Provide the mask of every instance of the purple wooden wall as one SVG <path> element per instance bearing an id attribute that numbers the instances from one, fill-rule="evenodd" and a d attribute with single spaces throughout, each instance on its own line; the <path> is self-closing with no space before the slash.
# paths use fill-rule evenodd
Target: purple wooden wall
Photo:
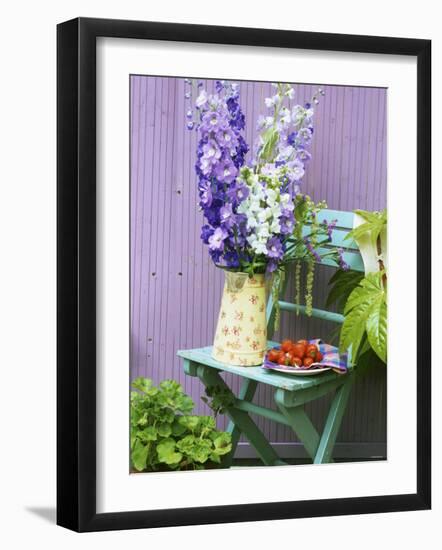
<path id="1" fill-rule="evenodd" d="M 196 180 L 194 170 L 196 143 L 196 134 L 185 129 L 185 114 L 190 102 L 183 97 L 188 88 L 182 79 L 158 77 L 131 76 L 131 377 L 146 376 L 158 381 L 167 378 L 177 379 L 193 397 L 200 413 L 208 414 L 208 410 L 200 400 L 202 389 L 200 382 L 183 375 L 180 362 L 176 357 L 176 350 L 210 344 L 213 336 L 223 281 L 222 273 L 214 267 L 199 237 L 202 217 L 197 208 Z M 317 200 L 325 198 L 330 208 L 343 210 L 362 209 L 380 209 L 386 206 L 386 90 L 351 87 L 323 86 L 325 94 L 315 112 L 315 135 L 311 151 L 312 156 L 302 188 Z M 358 383 L 339 438 L 343 442 L 385 442 L 385 375 Z M 246 141 L 253 144 L 256 120 L 264 108 L 264 99 L 270 92 L 270 84 L 241 82 L 241 102 L 246 118 Z M 334 327 L 327 323 L 283 315 L 281 334 L 303 337 L 326 337 Z M 293 441 L 293 436 L 283 427 L 262 419 L 258 424 L 274 442 Z M 321 305 L 326 295 L 326 284 L 332 272 L 322 267 L 316 275 L 314 303 Z M 328 402 L 326 398 L 309 408 L 313 420 L 319 427 L 322 423 Z M 295 102 L 303 103 L 309 100 L 317 86 L 295 85 Z M 255 401 L 273 408 L 272 395 L 268 388 L 259 388 Z M 237 390 L 238 380 L 229 377 L 228 382 Z M 206 82 L 210 90 L 214 82 Z"/>

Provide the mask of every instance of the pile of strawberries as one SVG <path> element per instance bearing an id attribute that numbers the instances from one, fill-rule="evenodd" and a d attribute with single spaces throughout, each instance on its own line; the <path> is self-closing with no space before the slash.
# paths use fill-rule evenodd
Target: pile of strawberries
<path id="1" fill-rule="evenodd" d="M 269 361 L 281 365 L 299 367 L 310 368 L 313 363 L 318 363 L 323 359 L 323 355 L 319 350 L 318 346 L 314 344 L 309 344 L 307 340 L 299 340 L 295 342 L 289 339 L 285 339 L 279 348 L 274 348 L 268 351 L 267 358 Z"/>

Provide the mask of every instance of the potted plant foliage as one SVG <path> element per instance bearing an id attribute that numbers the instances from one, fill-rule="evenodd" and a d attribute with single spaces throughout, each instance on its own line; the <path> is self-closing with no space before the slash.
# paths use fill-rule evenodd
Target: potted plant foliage
<path id="1" fill-rule="evenodd" d="M 327 305 L 336 303 L 339 310 L 343 312 L 345 318 L 340 333 L 340 349 L 344 351 L 351 346 L 354 361 L 359 367 L 377 363 L 386 364 L 387 360 L 387 285 L 386 240 L 387 214 L 385 210 L 381 212 L 371 212 L 356 210 L 355 212 L 361 219 L 362 223 L 349 232 L 346 238 L 355 240 L 359 245 L 366 269 L 365 274 L 357 272 L 341 269 L 336 272 L 330 280 L 331 289 L 328 296 Z"/>
<path id="2" fill-rule="evenodd" d="M 210 416 L 202 416 L 192 415 L 194 404 L 193 400 L 185 394 L 180 384 L 173 380 L 164 380 L 157 386 L 153 385 L 152 380 L 140 377 L 132 381 L 131 404 L 131 436 L 130 443 L 132 468 L 137 471 L 193 470 L 220 466 L 223 456 L 230 452 L 232 448 L 230 433 L 217 430 L 215 420 Z"/>

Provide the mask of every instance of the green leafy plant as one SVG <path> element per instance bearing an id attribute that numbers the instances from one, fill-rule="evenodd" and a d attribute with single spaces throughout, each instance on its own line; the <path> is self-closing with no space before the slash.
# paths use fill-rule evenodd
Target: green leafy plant
<path id="1" fill-rule="evenodd" d="M 379 358 L 385 363 L 387 358 L 387 293 L 383 283 L 384 272 L 368 273 L 359 283 L 349 296 L 344 309 L 345 319 L 341 329 L 339 349 L 346 350 L 351 344 L 354 358 L 358 355 L 364 334 L 366 333 L 368 343 Z"/>
<path id="2" fill-rule="evenodd" d="M 214 417 L 191 415 L 194 405 L 193 400 L 185 394 L 180 384 L 173 380 L 162 381 L 158 386 L 154 386 L 151 380 L 146 378 L 138 378 L 131 383 L 134 389 L 131 393 L 131 461 L 134 468 L 139 471 L 178 470 L 183 469 L 202 469 L 206 467 L 213 467 L 221 463 L 221 457 L 232 449 L 230 433 L 217 430 Z"/>
<path id="3" fill-rule="evenodd" d="M 339 346 L 341 350 L 346 351 L 351 345 L 353 360 L 360 366 L 372 362 L 385 364 L 387 360 L 387 276 L 382 257 L 379 257 L 379 271 L 370 273 L 365 275 L 359 272 L 338 270 L 329 281 L 330 289 L 327 301 L 327 307 L 336 302 L 338 311 L 342 311 L 345 317 L 344 322 L 341 328 Z M 377 252 L 381 255 L 381 236 L 386 228 L 387 220 L 387 215 L 385 210 L 381 212 L 368 212 L 360 210 L 354 211 L 366 221 L 348 233 L 345 239 L 353 239 L 357 241 L 363 237 L 368 235 L 372 244 L 376 247 Z"/>
<path id="4" fill-rule="evenodd" d="M 214 386 L 209 386 L 205 387 L 205 396 L 201 396 L 202 401 L 206 403 L 210 407 L 214 413 L 215 419 L 219 414 L 223 414 L 228 408 L 234 404 L 234 398 L 232 394 L 228 389 L 216 385 Z"/>

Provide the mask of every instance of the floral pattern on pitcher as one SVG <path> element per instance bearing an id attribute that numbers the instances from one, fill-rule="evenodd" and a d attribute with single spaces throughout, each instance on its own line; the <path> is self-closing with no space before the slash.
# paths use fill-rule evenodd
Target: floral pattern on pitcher
<path id="1" fill-rule="evenodd" d="M 213 357 L 221 362 L 233 365 L 244 366 L 261 365 L 266 351 L 267 339 L 266 321 L 265 314 L 266 292 L 263 275 L 257 275 L 246 279 L 242 285 L 235 286 L 235 281 L 230 280 L 230 288 L 235 288 L 232 292 L 225 284 L 215 338 L 215 345 L 212 352 Z"/>

